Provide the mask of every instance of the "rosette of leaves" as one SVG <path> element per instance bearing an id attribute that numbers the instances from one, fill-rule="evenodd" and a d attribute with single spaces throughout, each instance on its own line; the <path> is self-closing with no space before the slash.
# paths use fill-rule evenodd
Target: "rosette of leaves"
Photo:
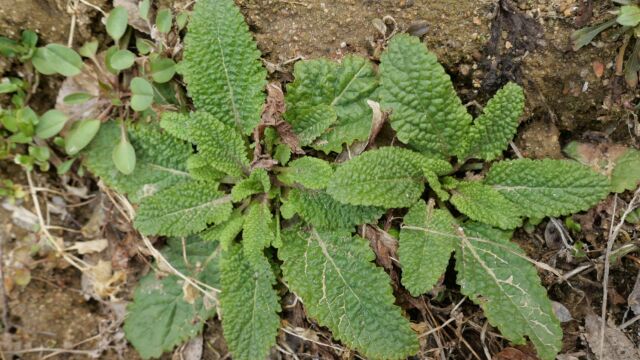
<path id="1" fill-rule="evenodd" d="M 515 344 L 531 340 L 542 359 L 553 359 L 561 347 L 562 331 L 534 268 L 518 246 L 510 242 L 510 233 L 526 219 L 565 215 L 587 209 L 609 193 L 609 179 L 574 161 L 521 159 L 498 161 L 516 131 L 524 103 L 523 91 L 517 84 L 508 84 L 488 102 L 482 114 L 474 119 L 463 106 L 442 66 L 417 38 L 399 34 L 391 40 L 382 57 L 378 73 L 367 60 L 350 56 L 338 64 L 324 59 L 296 63 L 295 80 L 286 89 L 284 121 L 273 108 L 279 99 L 269 98 L 264 110 L 266 77 L 255 42 L 233 0 L 200 0 L 196 4 L 186 37 L 183 62 L 179 66 L 196 110 L 188 113 L 165 112 L 159 125 L 139 125 L 128 130 L 133 145 L 140 157 L 131 175 L 121 174 L 103 155 L 113 146 L 115 126 L 103 127 L 87 152 L 86 165 L 107 184 L 128 195 L 138 207 L 134 225 L 142 234 L 185 239 L 188 248 L 192 235 L 209 242 L 219 280 L 199 279 L 221 290 L 217 297 L 224 336 L 234 359 L 263 359 L 269 356 L 280 327 L 280 295 L 288 289 L 301 299 L 309 319 L 329 329 L 336 340 L 372 359 L 402 359 L 419 352 L 419 340 L 407 317 L 395 302 L 389 276 L 374 261 L 377 255 L 356 231 L 359 225 L 377 223 L 386 212 L 408 208 L 399 235 L 399 256 L 403 284 L 414 297 L 428 292 L 443 274 L 453 252 L 462 293 L 482 307 L 491 324 Z M 144 358 L 157 356 L 198 331 L 211 312 L 204 311 L 193 295 L 180 297 L 173 291 L 137 291 L 126 321 L 127 336 Z M 402 146 L 387 146 L 375 138 L 374 113 L 366 100 L 376 99 L 391 113 L 389 122 Z M 365 141 L 369 150 L 339 154 L 344 148 Z M 186 318 L 199 327 L 179 326 Z M 155 318 L 153 333 L 144 331 Z"/>

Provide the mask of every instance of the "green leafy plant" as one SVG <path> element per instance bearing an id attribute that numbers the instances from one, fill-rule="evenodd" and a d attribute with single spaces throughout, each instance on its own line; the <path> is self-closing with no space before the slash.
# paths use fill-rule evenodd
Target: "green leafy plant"
<path id="1" fill-rule="evenodd" d="M 121 131 L 112 135 L 120 140 L 113 145 L 110 156 L 117 170 L 130 175 L 136 167 L 136 152 L 129 140 L 126 128 L 136 122 L 142 122 L 158 117 L 155 112 L 185 107 L 180 88 L 173 79 L 176 72 L 176 64 L 173 58 L 178 54 L 179 32 L 186 24 L 186 13 L 180 13 L 180 21 L 173 25 L 173 14 L 167 9 L 157 11 L 155 26 L 151 22 L 152 16 L 150 0 L 140 1 L 137 9 L 118 6 L 105 16 L 106 29 L 115 44 L 101 52 L 97 40 L 86 42 L 78 51 L 60 44 L 49 44 L 37 47 L 38 37 L 34 32 L 24 31 L 19 41 L 0 36 L 0 55 L 19 60 L 24 69 L 21 77 L 6 77 L 0 84 L 0 94 L 12 94 L 11 107 L 0 110 L 0 159 L 10 158 L 30 171 L 35 165 L 44 171 L 49 169 L 51 157 L 60 174 L 68 171 L 80 151 L 90 144 L 104 122 L 114 121 L 120 123 Z M 61 75 L 65 77 L 55 109 L 48 110 L 41 115 L 36 114 L 28 105 L 29 100 L 37 89 L 40 75 Z M 66 154 L 67 160 L 61 160 L 56 152 L 57 147 Z M 54 147 L 47 143 L 46 139 L 52 139 Z M 131 51 L 135 42 L 137 54 Z"/>
<path id="2" fill-rule="evenodd" d="M 571 40 L 575 51 L 587 45 L 601 33 L 610 28 L 618 26 L 621 27 L 615 37 L 623 36 L 625 44 L 621 47 L 619 56 L 621 61 L 631 37 L 635 39 L 631 52 L 624 64 L 615 69 L 619 76 L 623 74 L 628 85 L 633 88 L 638 84 L 638 73 L 640 70 L 640 41 L 637 40 L 640 35 L 640 7 L 635 0 L 614 0 L 613 2 L 621 5 L 611 12 L 617 16 L 602 23 L 580 29 L 574 32 L 571 36 Z"/>
<path id="3" fill-rule="evenodd" d="M 462 104 L 442 66 L 417 38 L 399 34 L 391 39 L 381 58 L 379 71 L 366 59 L 348 56 L 339 63 L 323 60 L 297 62 L 285 99 L 276 85 L 269 85 L 269 98 L 265 97 L 266 73 L 259 60 L 260 54 L 239 11 L 231 0 L 199 0 L 196 4 L 185 40 L 184 56 L 179 66 L 196 110 L 191 112 L 165 112 L 159 124 L 136 124 L 126 130 L 138 157 L 131 175 L 123 174 L 106 156 L 118 142 L 116 124 L 105 124 L 86 152 L 85 165 L 112 188 L 125 194 L 138 207 L 134 225 L 144 235 L 170 237 L 166 258 L 183 277 L 165 269 L 144 276 L 131 304 L 125 326 L 126 336 L 144 358 L 157 357 L 198 332 L 219 306 L 224 335 L 234 360 L 267 358 L 280 328 L 280 295 L 290 290 L 302 301 L 309 319 L 329 329 L 337 340 L 371 358 L 401 359 L 419 352 L 419 340 L 403 310 L 396 304 L 389 276 L 373 262 L 377 255 L 356 229 L 362 224 L 392 224 L 388 231 L 399 233 L 398 261 L 402 270 L 401 283 L 414 297 L 427 293 L 442 277 L 453 253 L 461 292 L 482 308 L 490 323 L 513 343 L 521 344 L 530 339 L 542 359 L 553 359 L 561 347 L 562 331 L 531 261 L 509 237 L 525 220 L 565 215 L 588 209 L 610 193 L 608 178 L 575 161 L 522 159 L 498 161 L 514 135 L 524 106 L 524 91 L 516 84 L 507 84 L 487 104 L 481 115 L 474 119 Z M 389 121 L 399 142 L 379 136 L 380 114 L 375 101 L 391 113 Z M 195 280 L 203 291 L 194 294 Z"/>

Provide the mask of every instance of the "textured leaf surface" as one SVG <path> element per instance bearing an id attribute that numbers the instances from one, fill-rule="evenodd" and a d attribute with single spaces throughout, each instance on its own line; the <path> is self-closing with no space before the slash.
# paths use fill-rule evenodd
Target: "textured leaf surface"
<path id="1" fill-rule="evenodd" d="M 524 93 L 521 87 L 514 83 L 509 83 L 500 89 L 496 94 L 488 103 L 484 109 L 483 114 L 476 119 L 471 129 L 470 144 L 470 156 L 476 157 L 490 161 L 501 155 L 504 150 L 508 147 L 509 142 L 516 133 L 519 122 L 519 118 L 524 110 Z"/>
<path id="2" fill-rule="evenodd" d="M 297 136 L 301 146 L 308 146 L 328 129 L 331 125 L 335 123 L 337 119 L 337 115 L 332 106 L 321 104 L 321 105 L 296 108 L 289 111 L 288 116 L 293 119 L 294 119 L 292 127 Z"/>
<path id="3" fill-rule="evenodd" d="M 191 180 L 186 168 L 186 160 L 192 153 L 191 145 L 169 135 L 152 126 L 134 126 L 129 129 L 129 136 L 136 153 L 137 160 L 135 169 L 131 175 L 125 175 L 118 171 L 111 158 L 111 154 L 120 139 L 120 130 L 115 122 L 107 122 L 101 126 L 100 130 L 85 152 L 85 166 L 109 186 L 119 192 L 127 194 L 132 203 L 139 203 L 143 198 L 180 182 Z"/>
<path id="4" fill-rule="evenodd" d="M 218 182 L 225 177 L 225 173 L 216 169 L 210 165 L 206 158 L 199 154 L 192 154 L 187 160 L 187 169 L 189 173 L 193 179 L 198 180 L 213 182 Z"/>
<path id="5" fill-rule="evenodd" d="M 380 97 L 382 108 L 393 110 L 390 117 L 391 125 L 396 131 L 399 140 L 426 154 L 436 155 L 445 158 L 454 155 L 460 156 L 465 154 L 467 147 L 465 136 L 470 130 L 471 118 L 455 92 L 449 76 L 438 62 L 436 56 L 427 50 L 417 37 L 406 35 L 397 35 L 389 43 L 387 50 L 382 54 L 380 67 L 381 85 Z"/>
<path id="6" fill-rule="evenodd" d="M 319 158 L 307 157 L 303 157 L 290 162 L 288 167 L 282 170 L 278 177 L 279 180 L 288 185 L 291 185 L 297 183 L 305 187 L 305 188 L 318 190 L 326 188 L 333 173 L 333 169 L 329 163 Z"/>
<path id="7" fill-rule="evenodd" d="M 402 285 L 414 296 L 418 296 L 432 289 L 440 277 L 442 277 L 448 265 L 452 252 L 457 248 L 457 235 L 455 231 L 458 225 L 455 220 L 447 210 L 435 209 L 420 199 L 409 211 L 404 218 L 404 224 L 400 232 L 398 254 L 400 263 L 402 267 Z"/>
<path id="8" fill-rule="evenodd" d="M 217 184 L 192 181 L 177 184 L 142 200 L 133 225 L 144 234 L 151 235 L 186 236 L 204 230 L 209 223 L 219 223 L 225 221 L 231 213 L 232 208 L 231 197 L 218 191 Z"/>
<path id="9" fill-rule="evenodd" d="M 320 134 L 311 147 L 326 152 L 341 152 L 343 143 L 350 144 L 357 140 L 366 140 L 369 135 L 372 119 L 372 112 L 366 101 L 371 97 L 377 86 L 376 75 L 370 62 L 363 58 L 352 56 L 346 56 L 340 64 L 323 59 L 297 62 L 294 69 L 294 82 L 287 87 L 286 101 L 288 110 L 284 118 L 291 123 L 296 132 L 306 138 L 305 134 Z M 337 116 L 337 120 L 333 124 L 329 121 L 331 113 L 326 111 L 323 115 L 315 112 L 316 122 L 312 121 L 309 116 L 309 109 L 319 110 L 322 105 L 331 107 Z M 322 131 L 318 130 L 323 127 Z"/>
<path id="10" fill-rule="evenodd" d="M 493 165 L 486 177 L 485 183 L 491 186 L 520 208 L 520 212 L 528 217 L 543 218 L 547 216 L 560 216 L 586 210 L 597 203 L 609 193 L 609 183 L 607 178 L 576 162 L 563 160 L 541 160 L 519 159 L 520 160 L 503 161 Z"/>
<path id="11" fill-rule="evenodd" d="M 226 125 L 236 127 L 244 134 L 250 134 L 260 120 L 260 116 L 265 97 L 263 91 L 266 84 L 266 71 L 261 65 L 259 52 L 242 15 L 232 0 L 200 0 L 196 4 L 190 20 L 185 41 L 184 57 L 180 67 L 196 109 L 212 114 Z"/>
<path id="12" fill-rule="evenodd" d="M 510 233 L 491 228 L 485 224 L 471 223 L 464 226 L 466 236 L 461 237 L 460 251 L 456 253 L 456 268 L 462 292 L 481 307 L 492 325 L 497 326 L 504 337 L 517 344 L 525 344 L 525 335 L 532 341 L 540 357 L 545 360 L 552 360 L 561 349 L 562 341 L 562 331 L 559 323 L 554 314 L 545 289 L 541 285 L 535 268 L 524 258 L 525 254 L 519 247 L 509 241 Z"/>
<path id="13" fill-rule="evenodd" d="M 245 258 L 253 264 L 259 264 L 264 256 L 263 250 L 267 247 L 271 245 L 275 238 L 273 227 L 273 220 L 270 208 L 267 203 L 254 203 L 247 211 L 243 225 L 242 241 Z"/>
<path id="14" fill-rule="evenodd" d="M 372 262 L 376 257 L 365 240 L 359 237 L 353 237 L 349 231 L 337 232 L 319 232 L 313 229 L 308 232 L 295 229 L 283 233 L 283 245 L 279 250 L 279 257 L 285 262 L 282 266 L 284 277 L 291 289 L 301 298 L 310 317 L 316 319 L 320 325 L 328 327 L 335 338 L 370 358 L 402 359 L 417 352 L 419 348 L 417 336 L 412 330 L 407 319 L 401 315 L 401 309 L 395 305 L 389 278 L 382 268 L 376 267 Z"/>
<path id="15" fill-rule="evenodd" d="M 202 112 L 186 114 L 171 113 L 167 112 L 162 115 L 161 126 L 175 137 L 197 144 L 199 153 L 208 163 L 212 167 L 229 175 L 239 177 L 243 176 L 244 170 L 249 164 L 244 139 L 235 129 L 226 125 L 210 114 Z"/>
<path id="16" fill-rule="evenodd" d="M 129 304 L 127 308 L 128 314 L 125 320 L 124 329 L 127 338 L 143 358 L 159 357 L 164 352 L 172 350 L 177 345 L 193 337 L 201 331 L 206 320 L 215 315 L 216 309 L 212 301 L 199 294 L 193 303 L 188 302 L 184 299 L 183 282 L 177 275 L 165 275 L 161 277 L 152 272 L 141 279 L 134 294 L 133 302 Z M 185 263 L 180 239 L 170 239 L 168 248 L 163 250 L 163 254 L 173 267 L 186 275 L 197 279 L 215 288 L 219 288 L 219 256 L 216 249 L 218 244 L 214 242 L 204 242 L 197 237 L 191 237 L 186 240 L 185 250 L 189 263 Z"/>
<path id="17" fill-rule="evenodd" d="M 471 218 L 471 219 L 504 229 L 514 229 L 522 224 L 520 208 L 505 198 L 502 194 L 491 187 L 476 181 L 461 181 L 456 186 L 450 201 L 458 210 Z"/>
<path id="18" fill-rule="evenodd" d="M 299 189 L 291 189 L 285 202 L 281 209 L 283 216 L 291 217 L 294 213 L 298 213 L 305 221 L 317 228 L 322 229 L 350 229 L 357 225 L 376 222 L 385 212 L 384 208 L 369 206 L 357 206 L 340 203 L 324 192 L 318 191 Z"/>
<path id="19" fill-rule="evenodd" d="M 278 297 L 272 286 L 277 282 L 267 258 L 260 257 L 260 264 L 252 264 L 245 258 L 241 245 L 233 245 L 229 250 L 223 253 L 220 267 L 221 273 L 222 292 L 220 298 L 222 313 L 222 324 L 224 336 L 234 360 L 257 360 L 267 358 L 270 349 L 276 342 L 276 337 L 280 324 L 280 319 L 278 315 L 280 308 Z"/>
<path id="20" fill-rule="evenodd" d="M 410 207 L 424 192 L 423 173 L 421 162 L 421 156 L 409 150 L 393 147 L 385 147 L 375 150 L 366 152 L 343 164 L 337 169 L 328 186 L 327 193 L 340 202 L 355 205 L 363 205 L 380 206 L 389 208 L 398 207 Z"/>
<path id="21" fill-rule="evenodd" d="M 218 225 L 209 228 L 199 235 L 206 241 L 219 242 L 222 250 L 227 251 L 235 239 L 242 231 L 245 218 L 239 211 L 235 211 L 231 215 L 228 220 Z"/>
<path id="22" fill-rule="evenodd" d="M 231 192 L 233 201 L 237 202 L 242 200 L 249 196 L 260 193 L 267 193 L 270 189 L 271 186 L 269 176 L 265 170 L 258 168 L 253 171 L 248 178 L 241 181 L 234 186 Z"/>

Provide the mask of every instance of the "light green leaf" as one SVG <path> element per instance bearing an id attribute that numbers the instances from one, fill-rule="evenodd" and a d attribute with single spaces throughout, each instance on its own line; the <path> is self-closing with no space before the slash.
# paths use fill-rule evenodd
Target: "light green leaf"
<path id="1" fill-rule="evenodd" d="M 65 137 L 65 150 L 68 155 L 75 155 L 88 145 L 93 139 L 99 130 L 101 123 L 99 120 L 82 120 L 73 124 L 71 128 Z"/>
<path id="2" fill-rule="evenodd" d="M 419 200 L 404 217 L 404 224 L 400 231 L 398 254 L 402 272 L 402 285 L 414 296 L 418 296 L 432 289 L 443 275 L 449 263 L 450 258 L 458 243 L 456 230 L 458 226 L 451 214 L 445 209 L 434 209 L 432 204 L 427 205 L 424 201 Z"/>
<path id="3" fill-rule="evenodd" d="M 464 226 L 466 236 L 460 238 L 460 249 L 456 254 L 456 269 L 461 291 L 482 308 L 491 325 L 496 326 L 507 339 L 516 344 L 524 344 L 526 335 L 532 342 L 542 360 L 553 360 L 562 347 L 562 330 L 555 316 L 545 290 L 541 285 L 536 271 L 520 248 L 509 241 L 510 233 L 494 229 L 479 223 L 469 223 Z"/>
<path id="4" fill-rule="evenodd" d="M 640 8 L 636 5 L 627 5 L 620 7 L 620 11 L 616 19 L 617 23 L 623 26 L 636 27 L 640 22 Z"/>
<path id="5" fill-rule="evenodd" d="M 586 210 L 600 201 L 609 193 L 610 185 L 606 177 L 594 172 L 585 166 L 573 161 L 547 159 L 543 160 L 519 159 L 520 160 L 502 161 L 492 166 L 484 182 L 491 186 L 518 207 L 523 215 L 528 217 L 541 218 L 548 216 L 560 216 Z"/>
<path id="6" fill-rule="evenodd" d="M 83 67 L 83 63 L 81 58 L 74 50 L 59 44 L 48 44 L 46 47 L 47 51 L 44 52 L 45 61 L 49 62 L 48 66 L 56 72 L 67 77 L 75 76 L 81 72 Z"/>
<path id="7" fill-rule="evenodd" d="M 280 308 L 278 296 L 273 287 L 277 282 L 267 258 L 259 257 L 259 264 L 252 264 L 245 258 L 241 245 L 234 245 L 222 254 L 221 269 L 222 292 L 220 298 L 222 313 L 222 324 L 224 337 L 234 360 L 260 360 L 268 358 L 270 348 L 276 344 L 276 338 L 280 324 L 280 319 L 278 315 Z"/>
<path id="8" fill-rule="evenodd" d="M 619 193 L 629 190 L 635 190 L 640 182 L 640 151 L 630 148 L 618 159 L 611 175 L 611 183 L 612 191 Z"/>
<path id="9" fill-rule="evenodd" d="M 38 72 L 45 75 L 51 75 L 56 73 L 56 69 L 54 68 L 52 63 L 47 60 L 49 50 L 45 47 L 40 47 L 42 48 L 37 48 L 31 60 L 32 63 Z"/>
<path id="10" fill-rule="evenodd" d="M 423 174 L 421 163 L 421 156 L 409 150 L 395 147 L 384 147 L 379 149 L 366 152 L 339 166 L 328 185 L 327 193 L 340 202 L 355 205 L 369 205 L 391 208 L 410 207 L 424 192 Z"/>
<path id="11" fill-rule="evenodd" d="M 244 134 L 248 135 L 259 122 L 265 97 L 263 92 L 266 82 L 266 72 L 260 61 L 260 54 L 242 15 L 232 0 L 201 0 L 196 3 L 185 40 L 184 58 L 181 64 L 181 70 L 196 109 L 209 113 L 227 125 L 236 127 Z"/>
<path id="12" fill-rule="evenodd" d="M 358 206 L 343 204 L 335 200 L 323 191 L 318 191 L 299 189 L 294 189 L 290 190 L 288 195 L 281 208 L 283 217 L 290 218 L 296 213 L 303 219 L 310 224 L 319 229 L 352 229 L 354 226 L 369 223 L 374 223 L 385 213 L 385 208 L 381 207 L 365 206 Z"/>
<path id="13" fill-rule="evenodd" d="M 176 65 L 174 61 L 168 58 L 158 58 L 150 60 L 151 76 L 154 81 L 158 83 L 164 83 L 170 81 L 174 76 L 176 71 L 175 67 Z"/>
<path id="14" fill-rule="evenodd" d="M 126 137 L 123 137 L 116 147 L 114 147 L 112 154 L 112 160 L 117 169 L 122 173 L 126 175 L 132 174 L 135 169 L 136 161 L 136 155 L 135 150 L 131 144 Z"/>
<path id="15" fill-rule="evenodd" d="M 461 181 L 454 187 L 450 201 L 458 210 L 472 219 L 478 221 L 507 230 L 516 228 L 522 224 L 520 208 L 505 198 L 501 193 L 489 186 L 477 181 Z"/>
<path id="16" fill-rule="evenodd" d="M 264 249 L 270 246 L 275 239 L 273 228 L 273 217 L 267 202 L 252 204 L 247 211 L 243 224 L 242 242 L 245 258 L 255 265 L 259 265 L 264 257 Z"/>
<path id="17" fill-rule="evenodd" d="M 119 50 L 114 53 L 110 58 L 109 65 L 114 69 L 119 71 L 124 70 L 130 68 L 134 64 L 135 60 L 135 55 L 131 51 L 124 49 L 126 50 Z"/>
<path id="18" fill-rule="evenodd" d="M 189 181 L 179 183 L 160 191 L 149 197 L 145 197 L 140 204 L 134 223 L 135 227 L 142 233 L 148 235 L 185 236 L 204 230 L 209 223 L 220 223 L 226 221 L 230 215 L 232 210 L 231 197 L 218 191 L 215 184 L 203 182 Z"/>
<path id="19" fill-rule="evenodd" d="M 104 124 L 96 137 L 87 149 L 84 164 L 91 172 L 98 176 L 109 186 L 122 193 L 127 194 L 131 202 L 138 203 L 144 198 L 172 185 L 191 179 L 186 167 L 187 160 L 192 152 L 191 145 L 170 136 L 156 127 L 148 125 L 129 126 L 128 136 L 136 152 L 136 164 L 135 169 L 131 175 L 124 175 L 116 168 L 110 156 L 113 149 L 120 139 L 120 130 L 116 123 L 111 121 Z"/>
<path id="20" fill-rule="evenodd" d="M 284 144 L 277 144 L 276 147 L 273 157 L 274 160 L 278 161 L 279 164 L 284 166 L 288 163 L 291 157 L 291 149 L 288 145 Z"/>
<path id="21" fill-rule="evenodd" d="M 42 139 L 47 139 L 58 134 L 62 129 L 68 119 L 66 115 L 62 112 L 58 110 L 53 109 L 49 110 L 41 116 L 36 128 L 36 136 Z"/>
<path id="22" fill-rule="evenodd" d="M 424 153 L 444 158 L 455 155 L 461 157 L 466 154 L 468 146 L 466 136 L 471 126 L 471 118 L 455 92 L 450 78 L 433 53 L 429 52 L 417 37 L 406 35 L 396 35 L 389 43 L 386 51 L 382 54 L 380 67 L 381 83 L 380 99 L 382 107 L 391 111 L 390 120 L 392 127 L 396 130 L 398 139 Z"/>
<path id="23" fill-rule="evenodd" d="M 131 108 L 135 111 L 143 111 L 149 108 L 153 102 L 153 98 L 154 94 L 152 85 L 148 81 L 140 77 L 136 77 L 132 79 L 130 86 L 132 94 L 131 101 Z"/>
<path id="24" fill-rule="evenodd" d="M 157 28 L 159 32 L 164 33 L 168 33 L 171 29 L 173 18 L 171 10 L 167 8 L 161 8 L 157 13 L 155 23 Z"/>
<path id="25" fill-rule="evenodd" d="M 333 174 L 333 170 L 330 164 L 322 159 L 306 156 L 297 159 L 289 163 L 288 167 L 282 169 L 278 176 L 279 180 L 288 185 L 291 185 L 297 183 L 309 189 L 319 190 L 326 188 Z"/>
<path id="26" fill-rule="evenodd" d="M 89 58 L 94 57 L 97 51 L 98 47 L 98 43 L 97 39 L 92 41 L 86 42 L 78 51 L 80 55 Z"/>
<path id="27" fill-rule="evenodd" d="M 366 357 L 390 359 L 404 359 L 408 356 L 416 354 L 419 349 L 418 340 L 407 319 L 402 316 L 401 309 L 394 304 L 395 300 L 388 275 L 374 264 L 375 255 L 365 240 L 359 237 L 352 237 L 351 231 L 331 232 L 322 232 L 311 229 L 307 231 L 291 229 L 283 233 L 283 245 L 277 252 L 283 263 L 282 267 L 284 278 L 292 291 L 302 299 L 309 316 L 330 329 L 335 339 L 360 352 Z"/>
<path id="28" fill-rule="evenodd" d="M 180 114 L 167 112 L 162 115 L 161 126 L 174 136 L 197 144 L 200 153 L 214 169 L 235 177 L 243 177 L 249 166 L 247 151 L 244 139 L 236 129 L 217 120 L 213 115 L 203 112 L 198 112 L 187 114 Z"/>
<path id="29" fill-rule="evenodd" d="M 125 7 L 121 6 L 116 6 L 109 14 L 107 18 L 106 25 L 106 29 L 108 34 L 117 42 L 124 34 L 127 28 L 128 24 L 128 13 Z"/>
<path id="30" fill-rule="evenodd" d="M 251 173 L 249 177 L 236 184 L 231 191 L 232 198 L 234 202 L 238 202 L 252 195 L 262 193 L 268 193 L 271 187 L 269 176 L 265 169 L 257 168 Z"/>
<path id="31" fill-rule="evenodd" d="M 142 358 L 146 359 L 160 357 L 163 352 L 167 352 L 201 332 L 206 321 L 216 314 L 215 300 L 198 294 L 192 304 L 187 301 L 183 289 L 184 281 L 176 275 L 158 274 L 151 272 L 141 279 L 134 293 L 133 301 L 128 305 L 124 328 L 127 339 L 136 349 Z M 163 254 L 172 266 L 185 275 L 201 281 L 214 288 L 220 288 L 219 255 L 216 242 L 203 242 L 199 237 L 188 237 L 183 251 L 181 239 L 173 238 L 169 240 L 169 246 L 163 250 Z"/>
<path id="32" fill-rule="evenodd" d="M 77 105 L 82 104 L 88 101 L 93 98 L 93 95 L 83 92 L 75 92 L 77 93 L 72 93 L 68 95 L 63 98 L 63 102 L 68 105 Z"/>
<path id="33" fill-rule="evenodd" d="M 514 83 L 509 83 L 500 89 L 496 94 L 488 103 L 484 109 L 482 115 L 475 120 L 471 130 L 469 155 L 475 157 L 490 161 L 501 155 L 508 145 L 516 133 L 519 122 L 519 118 L 524 110 L 524 93 L 521 87 Z"/>
<path id="34" fill-rule="evenodd" d="M 367 139 L 370 132 L 372 120 L 372 111 L 366 101 L 373 97 L 377 84 L 376 75 L 370 62 L 363 58 L 352 56 L 346 56 L 340 64 L 323 59 L 297 62 L 294 69 L 294 82 L 287 86 L 287 93 L 286 98 L 287 110 L 285 118 L 292 126 L 297 134 L 304 140 L 303 145 L 319 135 L 312 145 L 313 148 L 328 153 L 332 151 L 341 153 L 343 144 L 349 145 L 358 140 L 362 141 Z M 329 111 L 327 107 L 333 108 L 333 112 Z M 337 120 L 333 118 L 335 112 Z"/>
<path id="35" fill-rule="evenodd" d="M 150 0 L 143 0 L 139 2 L 138 7 L 138 12 L 140 16 L 143 20 L 149 20 L 149 13 L 151 5 L 151 4 Z"/>

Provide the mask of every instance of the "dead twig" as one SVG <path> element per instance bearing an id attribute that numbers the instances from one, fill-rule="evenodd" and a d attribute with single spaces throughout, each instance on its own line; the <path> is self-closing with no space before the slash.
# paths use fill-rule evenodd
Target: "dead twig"
<path id="1" fill-rule="evenodd" d="M 605 256 L 604 273 L 602 282 L 603 290 L 603 295 L 601 313 L 601 323 L 599 341 L 600 341 L 599 350 L 599 358 L 604 359 L 604 344 L 606 325 L 606 320 L 608 300 L 608 287 L 610 267 L 610 259 L 613 246 L 627 217 L 637 206 L 640 199 L 640 187 L 635 192 L 632 198 L 624 212 L 617 223 L 614 228 L 617 199 L 617 195 L 615 194 L 611 223 Z"/>

